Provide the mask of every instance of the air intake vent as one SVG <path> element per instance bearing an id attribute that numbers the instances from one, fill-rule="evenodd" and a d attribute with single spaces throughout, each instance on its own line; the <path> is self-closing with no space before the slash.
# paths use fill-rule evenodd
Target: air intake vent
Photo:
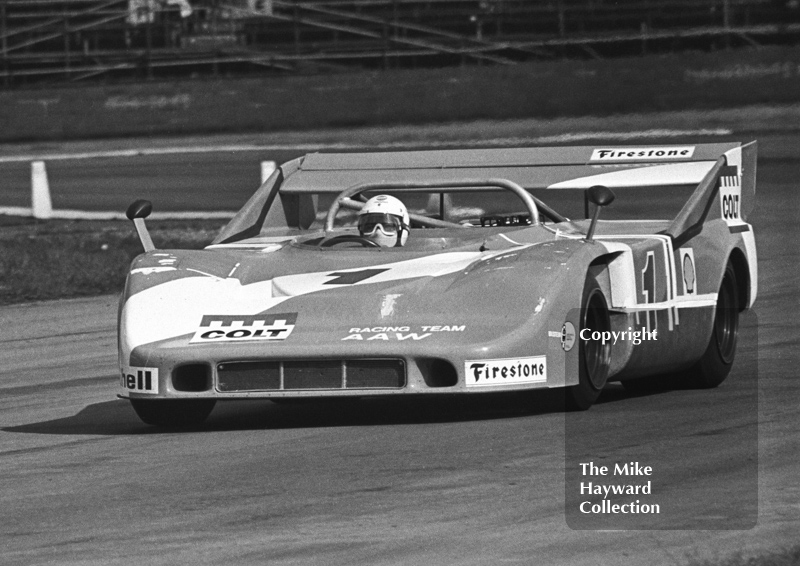
<path id="1" fill-rule="evenodd" d="M 398 389 L 405 386 L 406 376 L 404 361 L 395 359 L 357 359 L 355 360 L 332 360 L 229 362 L 220 363 L 217 367 L 218 382 L 217 389 L 221 392 L 321 390 L 362 389 Z"/>
<path id="2" fill-rule="evenodd" d="M 176 391 L 189 392 L 201 392 L 211 390 L 211 367 L 206 364 L 187 364 L 175 368 L 172 373 L 172 383 L 173 387 Z"/>

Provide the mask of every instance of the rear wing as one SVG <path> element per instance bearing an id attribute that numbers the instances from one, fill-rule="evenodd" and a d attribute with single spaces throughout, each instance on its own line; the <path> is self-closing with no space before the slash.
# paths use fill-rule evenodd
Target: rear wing
<path id="1" fill-rule="evenodd" d="M 664 233 L 671 236 L 676 247 L 700 233 L 704 222 L 710 218 L 723 218 L 732 232 L 744 230 L 747 225 L 745 221 L 755 206 L 757 157 L 757 142 L 754 141 L 743 146 L 730 149 L 717 160 Z"/>
<path id="2" fill-rule="evenodd" d="M 282 193 L 338 193 L 356 184 L 383 182 L 446 182 L 482 178 L 498 178 L 507 179 L 527 189 L 586 189 L 594 185 L 603 185 L 612 188 L 649 188 L 671 186 L 696 186 L 704 180 L 722 156 L 741 147 L 739 142 L 648 146 L 594 146 L 449 150 L 361 153 L 308 154 L 302 159 L 297 170 L 287 175 L 281 189 Z"/>
<path id="3" fill-rule="evenodd" d="M 643 198 L 660 188 L 677 186 L 693 188 L 693 193 L 666 231 L 675 241 L 682 242 L 698 233 L 707 219 L 723 217 L 733 231 L 745 229 L 745 220 L 754 207 L 757 144 L 720 143 L 647 146 L 598 146 L 448 150 L 327 154 L 315 153 L 287 162 L 277 169 L 214 241 L 218 243 L 257 235 L 263 225 L 283 226 L 287 217 L 298 219 L 293 225 L 307 226 L 315 219 L 314 206 L 301 206 L 302 202 L 312 202 L 314 193 L 337 194 L 355 185 L 368 184 L 426 185 L 445 184 L 451 187 L 463 181 L 465 187 L 449 190 L 484 191 L 493 189 L 469 185 L 476 179 L 501 179 L 513 182 L 525 189 L 587 189 L 595 185 L 617 188 L 641 189 Z M 299 216 L 304 209 L 308 218 Z"/>
<path id="4" fill-rule="evenodd" d="M 720 143 L 644 146 L 600 146 L 443 150 L 334 154 L 313 153 L 291 163 L 279 192 L 285 195 L 299 195 L 325 192 L 337 194 L 355 185 L 370 184 L 400 185 L 441 183 L 450 186 L 464 180 L 466 190 L 486 191 L 486 187 L 469 187 L 469 181 L 477 179 L 507 179 L 526 189 L 587 189 L 595 184 L 612 188 L 642 188 L 643 198 L 647 199 L 647 192 L 669 187 L 696 187 L 693 193 L 666 231 L 678 245 L 700 232 L 706 219 L 723 218 L 733 231 L 742 230 L 755 202 L 757 143 L 726 142 Z"/>

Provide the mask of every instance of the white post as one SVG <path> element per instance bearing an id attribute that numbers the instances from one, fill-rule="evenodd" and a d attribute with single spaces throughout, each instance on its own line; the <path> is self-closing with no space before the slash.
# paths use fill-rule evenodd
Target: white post
<path id="1" fill-rule="evenodd" d="M 277 166 L 276 161 L 261 161 L 261 184 L 263 184 L 275 170 Z"/>
<path id="2" fill-rule="evenodd" d="M 53 212 L 48 180 L 44 161 L 33 161 L 31 167 L 32 214 L 34 218 L 41 219 L 48 219 L 52 217 Z"/>

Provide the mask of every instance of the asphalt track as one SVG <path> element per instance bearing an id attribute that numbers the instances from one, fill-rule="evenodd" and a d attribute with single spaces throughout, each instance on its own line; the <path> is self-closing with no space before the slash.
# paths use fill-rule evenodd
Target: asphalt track
<path id="1" fill-rule="evenodd" d="M 608 564 L 683 564 L 697 560 L 756 554 L 794 544 L 800 531 L 800 476 L 798 469 L 800 410 L 798 303 L 798 178 L 800 137 L 763 138 L 767 150 L 759 165 L 758 206 L 753 216 L 759 253 L 760 289 L 754 313 L 745 319 L 735 370 L 721 388 L 710 391 L 673 391 L 636 396 L 611 386 L 589 413 L 565 418 L 554 395 L 385 400 L 339 405 L 277 405 L 265 402 L 219 405 L 201 431 L 161 432 L 141 424 L 125 401 L 116 400 L 115 296 L 0 308 L 0 550 L 3 564 Z M 566 515 L 565 474 L 583 460 L 654 463 L 654 488 L 665 504 L 664 515 L 647 530 L 576 530 L 575 512 Z M 81 181 L 88 195 L 102 192 L 105 174 Z M 203 156 L 203 167 L 224 176 L 230 165 L 211 166 Z M 176 157 L 175 170 L 195 166 Z"/>

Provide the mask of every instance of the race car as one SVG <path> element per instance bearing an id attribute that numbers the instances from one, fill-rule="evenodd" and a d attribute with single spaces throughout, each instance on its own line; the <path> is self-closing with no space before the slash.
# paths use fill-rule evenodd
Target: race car
<path id="1" fill-rule="evenodd" d="M 679 374 L 693 387 L 714 388 L 726 378 L 734 362 L 740 311 L 752 307 L 757 294 L 757 262 L 753 228 L 746 220 L 755 203 L 757 144 L 753 142 L 642 146 L 553 147 L 354 153 L 312 153 L 279 166 L 205 250 L 156 250 L 144 223 L 153 206 L 140 199 L 127 208 L 146 251 L 132 262 L 119 308 L 120 397 L 128 399 L 144 423 L 168 427 L 195 426 L 205 420 L 218 400 L 338 398 L 391 395 L 466 394 L 564 388 L 568 410 L 588 410 L 608 381 L 619 381 L 631 390 Z M 388 236 L 390 245 L 376 244 L 375 233 Z"/>

